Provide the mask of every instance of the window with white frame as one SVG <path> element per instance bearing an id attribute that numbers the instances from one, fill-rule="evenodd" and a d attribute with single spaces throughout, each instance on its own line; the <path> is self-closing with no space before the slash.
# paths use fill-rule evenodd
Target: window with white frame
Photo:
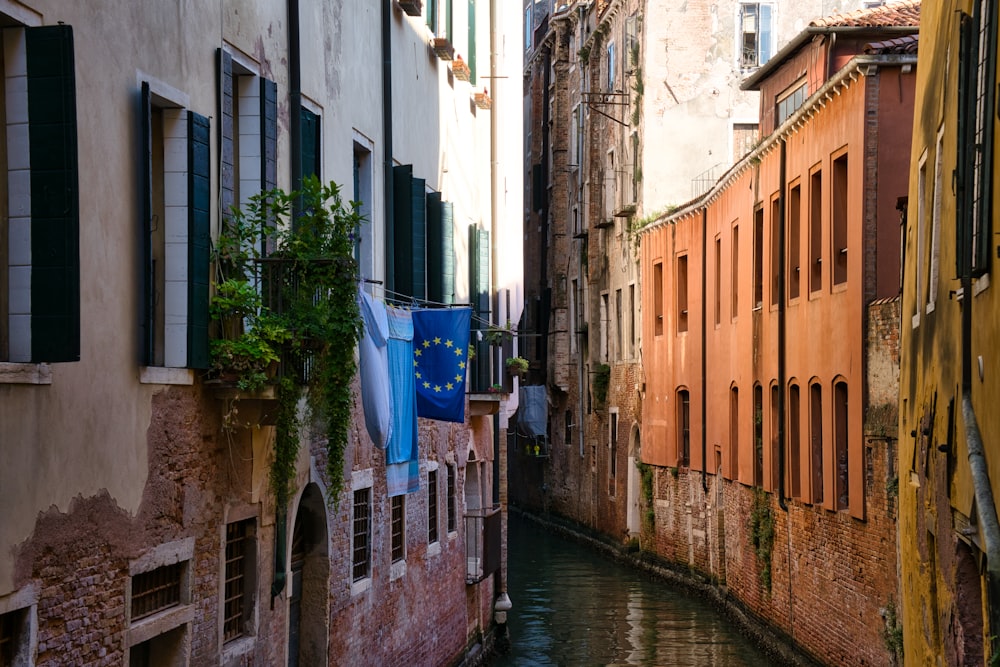
<path id="1" fill-rule="evenodd" d="M 926 189 L 926 167 L 927 155 L 926 150 L 920 156 L 918 164 L 918 199 L 916 229 L 916 256 L 914 260 L 914 309 L 912 314 L 911 323 L 912 328 L 919 326 L 920 321 L 922 298 L 922 290 L 924 286 L 924 275 L 926 223 L 926 207 L 925 203 Z"/>
<path id="2" fill-rule="evenodd" d="M 614 92 L 616 80 L 616 69 L 615 46 L 615 42 L 609 42 L 607 46 L 607 92 Z"/>
<path id="3" fill-rule="evenodd" d="M 931 215 L 931 232 L 930 265 L 926 290 L 926 312 L 930 313 L 935 310 L 939 279 L 940 236 L 941 232 L 941 210 L 943 179 L 943 142 L 944 130 L 943 126 L 938 130 L 935 153 L 934 188 Z"/>
<path id="4" fill-rule="evenodd" d="M 363 219 L 355 231 L 356 238 L 355 257 L 358 263 L 359 274 L 362 279 L 375 279 L 375 226 L 372 222 L 373 180 L 372 143 L 365 138 L 356 134 L 353 151 L 354 169 L 354 181 L 353 199 L 360 203 L 359 213 Z"/>
<path id="5" fill-rule="evenodd" d="M 739 7 L 738 30 L 740 66 L 745 70 L 762 66 L 774 53 L 773 18 L 774 6 L 769 3 L 741 3 Z"/>

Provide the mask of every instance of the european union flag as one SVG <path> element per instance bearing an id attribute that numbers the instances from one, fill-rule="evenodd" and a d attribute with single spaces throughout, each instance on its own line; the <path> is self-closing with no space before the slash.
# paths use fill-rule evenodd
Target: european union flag
<path id="1" fill-rule="evenodd" d="M 471 308 L 440 308 L 436 309 L 417 309 L 412 311 L 414 356 L 413 362 L 415 375 L 417 411 L 419 417 L 452 422 L 464 422 L 465 394 L 465 380 L 467 367 L 471 317 Z"/>

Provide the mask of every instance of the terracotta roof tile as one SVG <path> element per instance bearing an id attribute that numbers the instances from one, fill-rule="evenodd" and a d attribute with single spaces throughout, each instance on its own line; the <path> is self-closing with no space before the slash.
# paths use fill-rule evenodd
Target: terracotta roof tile
<path id="1" fill-rule="evenodd" d="M 881 6 L 818 19 L 809 24 L 813 27 L 878 27 L 901 26 L 919 26 L 920 6 L 920 0 L 903 0 L 899 2 L 891 2 Z"/>
<path id="2" fill-rule="evenodd" d="M 882 41 L 867 44 L 864 50 L 866 54 L 915 54 L 918 50 L 918 43 L 919 39 L 918 35 L 908 35 L 898 38 Z"/>

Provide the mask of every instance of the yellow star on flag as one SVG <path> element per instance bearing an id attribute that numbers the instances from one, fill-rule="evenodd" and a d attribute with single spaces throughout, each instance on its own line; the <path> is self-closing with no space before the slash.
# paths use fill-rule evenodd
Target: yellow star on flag
<path id="1" fill-rule="evenodd" d="M 462 376 L 460 375 L 456 375 L 455 377 L 455 381 L 459 384 L 462 380 Z"/>
<path id="2" fill-rule="evenodd" d="M 422 350 L 418 349 L 415 349 L 414 351 L 414 355 L 418 357 L 421 356 L 422 356 Z"/>
<path id="3" fill-rule="evenodd" d="M 437 345 L 441 343 L 441 341 L 440 337 L 435 337 L 433 340 L 434 344 Z"/>
<path id="4" fill-rule="evenodd" d="M 422 344 L 424 348 L 428 348 L 430 345 L 430 341 L 424 340 L 422 343 Z"/>
<path id="5" fill-rule="evenodd" d="M 435 385 L 434 387 L 434 391 L 438 393 L 442 390 L 440 385 Z"/>
<path id="6" fill-rule="evenodd" d="M 450 348 L 451 347 L 453 346 L 453 342 L 454 341 L 448 340 L 445 342 L 445 346 Z"/>
<path id="7" fill-rule="evenodd" d="M 454 386 L 451 382 L 445 384 L 445 386 L 447 390 L 451 390 L 455 387 Z"/>
<path id="8" fill-rule="evenodd" d="M 466 365 L 464 361 L 460 361 L 457 366 L 461 369 L 465 369 Z"/>
<path id="9" fill-rule="evenodd" d="M 424 383 L 423 381 L 423 386 L 425 389 L 429 389 L 431 386 L 429 382 L 425 381 Z"/>
<path id="10" fill-rule="evenodd" d="M 417 379 L 421 379 L 422 377 L 421 373 L 418 370 L 415 374 L 415 376 Z"/>
<path id="11" fill-rule="evenodd" d="M 454 351 L 457 356 L 461 356 L 462 354 L 462 350 L 456 347 Z"/>

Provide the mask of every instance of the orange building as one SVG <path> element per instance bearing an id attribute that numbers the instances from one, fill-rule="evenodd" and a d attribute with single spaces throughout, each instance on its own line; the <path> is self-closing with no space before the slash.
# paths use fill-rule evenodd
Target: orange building
<path id="1" fill-rule="evenodd" d="M 894 474 L 900 248 L 897 202 L 907 191 L 919 2 L 903 2 L 815 22 L 743 84 L 761 92 L 762 142 L 704 195 L 651 224 L 641 232 L 642 334 L 645 387 L 642 432 L 642 461 L 655 466 L 653 546 L 666 557 L 702 569 L 824 663 L 883 664 L 889 659 L 878 632 L 880 610 L 896 598 L 896 561 L 894 498 L 889 491 Z M 831 614 L 843 619 L 835 629 L 828 626 Z"/>

